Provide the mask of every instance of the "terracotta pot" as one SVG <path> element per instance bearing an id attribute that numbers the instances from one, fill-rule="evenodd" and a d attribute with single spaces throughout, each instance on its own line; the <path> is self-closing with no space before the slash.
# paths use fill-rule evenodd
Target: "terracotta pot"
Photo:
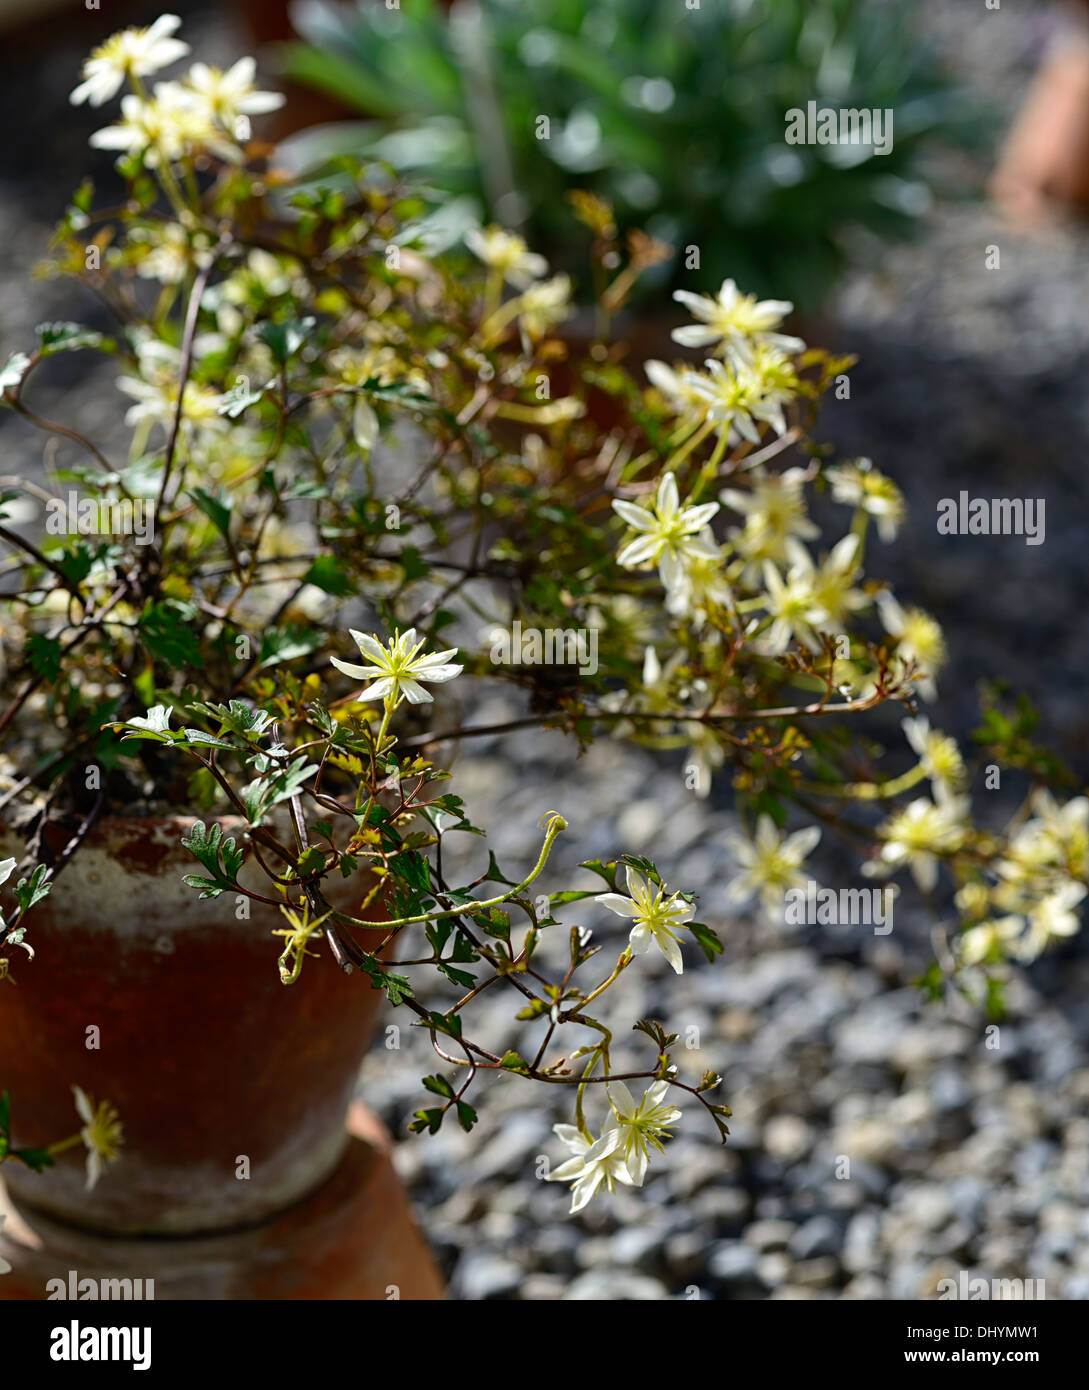
<path id="1" fill-rule="evenodd" d="M 68 864 L 49 897 L 33 909 L 30 936 L 38 956 L 0 996 L 0 1087 L 13 1093 L 13 1134 L 20 1145 L 42 1146 L 79 1130 L 71 1085 L 116 1105 L 125 1128 L 122 1161 L 109 1165 L 93 1192 L 85 1192 L 83 1147 L 61 1154 L 55 1167 L 38 1176 L 17 1163 L 4 1164 L 4 1176 L 15 1199 L 85 1228 L 117 1233 L 176 1234 L 222 1230 L 258 1221 L 313 1191 L 332 1174 L 346 1147 L 345 1115 L 382 996 L 358 971 L 346 977 L 319 940 L 296 985 L 282 986 L 275 963 L 284 942 L 270 933 L 284 922 L 274 908 L 250 902 L 250 920 L 238 920 L 234 894 L 201 901 L 181 876 L 201 869 L 178 842 L 190 819 L 104 819 Z M 365 878 L 347 884 L 337 905 L 351 911 L 365 893 Z M 378 932 L 357 937 L 368 950 L 378 945 Z M 9 840 L 0 855 L 18 853 Z M 245 882 L 263 888 L 260 874 Z"/>

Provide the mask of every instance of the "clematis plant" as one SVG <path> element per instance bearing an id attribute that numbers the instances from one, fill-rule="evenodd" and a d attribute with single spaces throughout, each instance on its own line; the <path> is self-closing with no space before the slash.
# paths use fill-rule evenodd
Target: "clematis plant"
<path id="1" fill-rule="evenodd" d="M 1010 964 L 1070 935 L 1089 870 L 1089 800 L 1055 800 L 1063 769 L 1032 741 L 1024 717 L 991 702 L 976 751 L 1025 779 L 1026 804 L 1004 835 L 974 825 L 968 791 L 977 768 L 916 709 L 935 695 L 945 646 L 935 618 L 896 599 L 871 547 L 907 521 L 900 491 L 866 460 L 832 462 L 812 438 L 821 394 L 851 365 L 783 331 L 789 304 L 752 299 L 730 281 L 711 294 L 682 293 L 675 340 L 703 358 L 637 365 L 610 336 L 609 321 L 655 256 L 648 237 L 620 241 L 608 208 L 590 195 L 577 200 L 600 293 L 597 339 L 582 358 L 562 331 L 569 286 L 515 235 L 493 227 L 462 236 L 443 210 L 381 165 L 342 160 L 324 181 L 301 183 L 247 127 L 276 101 L 257 87 L 253 61 L 143 84 L 184 56 L 171 18 L 116 37 L 93 55 L 72 99 L 122 105 L 93 143 L 117 151 L 124 196 L 100 201 L 84 183 L 59 225 L 44 273 L 71 279 L 95 323 L 45 323 L 0 366 L 0 396 L 13 440 L 41 430 L 59 441 L 45 478 L 5 478 L 0 499 L 3 703 L 0 807 L 26 843 L 26 861 L 2 944 L 31 950 L 33 910 L 102 814 L 190 807 L 199 819 L 184 841 L 200 869 L 186 880 L 202 898 L 237 895 L 280 909 L 268 964 L 290 988 L 322 950 L 426 1029 L 441 1064 L 409 1128 L 434 1133 L 449 1118 L 471 1130 L 478 1082 L 495 1070 L 573 1092 L 573 1124 L 560 1128 L 575 1208 L 616 1184 L 640 1185 L 688 1100 L 728 1134 L 717 1074 L 689 1075 L 665 1021 L 638 1019 L 626 1044 L 609 992 L 625 972 L 715 962 L 725 925 L 700 922 L 695 897 L 652 860 L 621 852 L 561 881 L 550 859 L 558 837 L 581 828 L 547 805 L 518 865 L 487 856 L 469 882 L 451 876 L 442 849 L 451 834 L 481 834 L 446 765 L 459 741 L 536 725 L 568 732 L 573 748 L 602 735 L 682 754 L 676 770 L 696 797 L 732 788 L 743 831 L 730 898 L 776 912 L 828 824 L 857 847 L 859 871 L 916 880 L 937 917 L 939 956 L 926 982 L 936 996 L 952 982 L 996 1007 Z M 127 405 L 123 428 L 104 441 L 42 413 L 37 385 L 58 353 L 97 354 Z M 493 631 L 593 634 L 597 661 L 579 665 L 575 640 L 548 666 L 490 660 Z M 501 1047 L 473 1033 L 474 999 L 493 986 L 508 992 L 522 1041 Z M 88 1102 L 80 1110 L 100 1161 L 115 1156 L 115 1117 Z M 472 714 L 495 683 L 504 683 L 523 711 L 495 724 Z M 821 491 L 843 522 L 826 537 L 809 510 Z M 77 526 L 67 500 L 76 491 L 108 525 Z M 45 825 L 64 816 L 76 831 L 53 857 Z M 890 701 L 907 707 L 906 737 L 878 713 Z M 380 915 L 382 943 L 373 951 L 359 941 Z M 64 524 L 33 525 L 30 503 Z M 353 885 L 353 912 L 332 885 Z"/>

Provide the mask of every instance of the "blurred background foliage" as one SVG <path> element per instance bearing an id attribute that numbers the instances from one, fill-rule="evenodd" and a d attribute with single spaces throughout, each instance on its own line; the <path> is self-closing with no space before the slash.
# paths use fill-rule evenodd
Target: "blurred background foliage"
<path id="1" fill-rule="evenodd" d="M 622 228 L 637 224 L 679 249 L 646 283 L 661 294 L 685 275 L 684 247 L 699 247 L 701 283 L 713 286 L 729 275 L 749 290 L 793 298 L 801 309 L 817 309 L 845 264 L 844 234 L 861 227 L 883 238 L 909 236 L 935 196 L 934 147 L 976 144 L 981 128 L 978 104 L 965 99 L 918 31 L 912 4 L 897 0 L 706 0 L 690 10 L 684 0 L 521 0 L 404 0 L 393 10 L 379 0 L 301 0 L 291 12 L 302 41 L 280 49 L 284 72 L 365 115 L 367 120 L 323 126 L 298 138 L 296 155 L 316 167 L 338 152 L 369 152 L 436 185 L 463 215 L 519 228 L 561 268 L 576 270 L 586 254 L 564 194 L 576 188 L 593 190 L 613 204 Z M 790 146 L 785 141 L 785 113 L 812 100 L 820 106 L 893 109 L 893 150 L 881 157 L 865 146 Z"/>

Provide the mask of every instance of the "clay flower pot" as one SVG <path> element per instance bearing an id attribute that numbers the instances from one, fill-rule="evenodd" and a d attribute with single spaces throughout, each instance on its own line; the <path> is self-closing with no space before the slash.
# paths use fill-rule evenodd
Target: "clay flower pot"
<path id="1" fill-rule="evenodd" d="M 3 1177 L 15 1199 L 77 1226 L 110 1233 L 177 1235 L 228 1229 L 259 1221 L 314 1191 L 332 1174 L 346 1148 L 345 1116 L 382 997 L 359 972 L 345 977 L 319 940 L 296 985 L 281 985 L 275 961 L 284 943 L 270 933 L 284 923 L 274 908 L 249 901 L 250 919 L 238 919 L 234 894 L 201 901 L 181 876 L 201 869 L 178 841 L 191 820 L 103 819 L 60 875 L 49 897 L 33 909 L 31 937 L 38 958 L 21 970 L 17 987 L 4 987 L 0 1033 L 0 1086 L 12 1092 L 14 1128 L 20 1145 L 43 1146 L 79 1129 L 71 1085 L 117 1106 L 126 1140 L 120 1163 L 108 1165 L 95 1190 L 86 1192 L 83 1149 L 67 1151 L 42 1175 L 5 1163 Z M 337 906 L 358 907 L 367 880 L 351 882 Z M 378 945 L 378 932 L 358 935 L 368 950 Z M 19 853 L 8 838 L 3 853 Z"/>

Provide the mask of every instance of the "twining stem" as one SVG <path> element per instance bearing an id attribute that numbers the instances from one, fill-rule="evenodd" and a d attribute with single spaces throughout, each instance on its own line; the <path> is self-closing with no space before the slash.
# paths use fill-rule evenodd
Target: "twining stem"
<path id="1" fill-rule="evenodd" d="M 549 820 L 545 837 L 539 857 L 533 869 L 524 880 L 499 896 L 485 900 L 477 900 L 455 906 L 382 922 L 378 925 L 387 930 L 453 917 L 472 914 L 504 904 L 514 898 L 539 877 L 545 866 L 555 839 L 567 828 L 567 821 L 560 815 L 554 813 Z M 376 924 L 355 918 L 348 914 L 334 911 L 335 920 L 366 929 L 373 929 Z"/>
<path id="2" fill-rule="evenodd" d="M 923 781 L 929 775 L 921 762 L 897 778 L 884 782 L 864 782 L 839 785 L 828 785 L 804 782 L 800 784 L 801 788 L 821 795 L 847 798 L 855 800 L 876 800 L 894 797 Z"/>

